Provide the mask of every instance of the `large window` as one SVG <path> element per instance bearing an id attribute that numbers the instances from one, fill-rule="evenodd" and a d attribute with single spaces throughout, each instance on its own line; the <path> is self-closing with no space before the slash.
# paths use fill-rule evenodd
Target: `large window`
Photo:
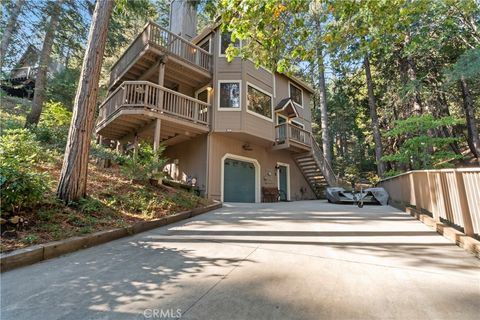
<path id="1" fill-rule="evenodd" d="M 248 110 L 267 118 L 272 119 L 272 97 L 268 94 L 265 93 L 260 90 L 249 84 L 248 87 L 247 94 L 248 106 Z"/>
<path id="2" fill-rule="evenodd" d="M 220 37 L 220 55 L 225 55 L 226 50 L 229 46 L 231 42 L 231 33 L 222 33 Z M 240 47 L 240 42 L 238 38 L 233 44 L 234 47 Z"/>
<path id="3" fill-rule="evenodd" d="M 302 107 L 303 107 L 303 93 L 302 89 L 291 83 L 290 83 L 289 87 L 290 95 L 291 99 L 297 104 Z"/>
<path id="4" fill-rule="evenodd" d="M 241 106 L 240 97 L 241 97 L 240 93 L 241 81 L 219 81 L 219 109 L 232 110 L 240 110 Z"/>

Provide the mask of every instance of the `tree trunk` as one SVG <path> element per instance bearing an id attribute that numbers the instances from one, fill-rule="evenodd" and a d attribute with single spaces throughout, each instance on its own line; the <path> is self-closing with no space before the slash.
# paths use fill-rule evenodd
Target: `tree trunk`
<path id="1" fill-rule="evenodd" d="M 383 162 L 381 159 L 383 155 L 383 149 L 381 135 L 379 127 L 379 122 L 376 107 L 376 103 L 374 93 L 370 67 L 369 58 L 367 53 L 364 58 L 364 65 L 366 74 L 366 78 L 368 94 L 368 101 L 372 126 L 372 130 L 375 146 L 375 154 L 377 165 L 377 170 L 378 176 L 383 177 L 385 171 L 385 167 Z"/>
<path id="2" fill-rule="evenodd" d="M 17 0 L 12 9 L 10 13 L 9 19 L 6 27 L 3 33 L 0 46 L 0 66 L 3 70 L 3 66 L 6 53 L 7 55 L 7 50 L 14 30 L 17 23 L 18 17 L 24 4 L 25 4 L 25 0 Z"/>
<path id="3" fill-rule="evenodd" d="M 462 76 L 460 80 L 461 92 L 462 90 L 463 105 L 465 113 L 468 134 L 467 139 L 468 144 L 470 149 L 479 162 L 480 160 L 480 139 L 478 129 L 476 125 L 475 115 L 474 111 L 473 102 L 468 86 L 467 82 L 463 76 Z"/>
<path id="4" fill-rule="evenodd" d="M 324 68 L 323 57 L 321 49 L 317 49 L 318 74 L 319 88 L 319 101 L 321 117 L 322 141 L 322 146 L 324 157 L 330 167 L 332 167 L 332 158 L 330 142 L 329 136 L 328 113 L 327 99 L 326 92 L 326 87 L 324 73 Z"/>
<path id="5" fill-rule="evenodd" d="M 46 86 L 48 69 L 51 59 L 51 55 L 55 34 L 59 21 L 61 11 L 61 7 L 64 0 L 59 0 L 52 3 L 52 6 L 45 36 L 39 61 L 38 70 L 35 82 L 34 95 L 32 103 L 32 109 L 27 117 L 25 126 L 36 126 L 39 121 L 43 106 Z"/>
<path id="6" fill-rule="evenodd" d="M 57 191 L 57 196 L 61 199 L 67 202 L 74 201 L 86 196 L 87 176 L 89 154 L 91 138 L 94 125 L 98 86 L 101 70 L 107 35 L 108 26 L 114 2 L 109 0 L 98 0 L 96 4 L 89 33 L 88 44 L 83 64 L 74 105 L 73 116 L 69 132 L 67 144 L 61 174 Z"/>

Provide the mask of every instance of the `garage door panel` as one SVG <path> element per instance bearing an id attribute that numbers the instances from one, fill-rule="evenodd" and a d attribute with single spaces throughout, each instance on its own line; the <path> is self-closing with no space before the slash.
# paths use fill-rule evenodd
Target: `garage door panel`
<path id="1" fill-rule="evenodd" d="M 249 162 L 232 159 L 225 159 L 224 166 L 224 202 L 255 202 L 255 166 Z"/>

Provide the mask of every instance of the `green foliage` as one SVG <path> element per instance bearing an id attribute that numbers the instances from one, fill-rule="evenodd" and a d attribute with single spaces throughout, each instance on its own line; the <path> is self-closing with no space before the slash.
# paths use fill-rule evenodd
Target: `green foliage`
<path id="1" fill-rule="evenodd" d="M 409 165 L 411 169 L 423 169 L 436 168 L 448 166 L 448 160 L 459 159 L 463 157 L 448 150 L 448 145 L 459 140 L 454 137 L 436 137 L 429 134 L 429 131 L 436 129 L 443 126 L 451 126 L 463 123 L 463 121 L 452 117 L 445 117 L 437 119 L 430 115 L 425 115 L 421 116 L 413 116 L 403 120 L 395 121 L 395 127 L 384 135 L 388 137 L 403 136 L 407 137 L 397 153 L 386 155 L 382 158 L 385 161 L 397 162 L 403 164 Z"/>
<path id="2" fill-rule="evenodd" d="M 72 117 L 72 113 L 64 107 L 64 105 L 59 102 L 49 101 L 51 102 L 46 103 L 41 115 L 39 124 L 37 127 L 32 129 L 35 133 L 37 140 L 44 144 L 47 148 L 51 148 L 63 153 L 65 149 L 67 141 L 70 122 Z"/>
<path id="3" fill-rule="evenodd" d="M 97 159 L 109 160 L 113 161 L 121 165 L 125 164 L 129 158 L 128 156 L 121 154 L 115 150 L 112 149 L 98 144 L 92 144 L 90 151 L 90 154 L 94 157 L 99 158 Z"/>
<path id="4" fill-rule="evenodd" d="M 44 105 L 40 119 L 39 126 L 50 127 L 69 127 L 72 117 L 72 112 L 68 110 L 61 102 L 55 101 L 49 101 Z"/>
<path id="5" fill-rule="evenodd" d="M 14 130 L 7 130 L 0 138 L 0 197 L 2 205 L 2 213 L 14 212 L 24 208 L 27 208 L 41 201 L 45 192 L 48 187 L 48 181 L 45 174 L 39 173 L 35 170 L 34 165 L 48 157 L 40 146 L 33 133 L 26 129 L 16 129 Z"/>
<path id="6" fill-rule="evenodd" d="M 50 101 L 55 101 L 60 105 L 66 106 L 69 110 L 73 109 L 74 100 L 78 84 L 80 74 L 80 70 L 78 69 L 65 68 L 65 69 L 59 72 L 60 73 L 55 73 L 51 79 L 49 79 L 48 84 L 46 90 L 46 99 Z M 45 112 L 45 109 L 42 114 L 42 116 Z M 51 104 L 52 102 L 46 104 Z"/>
<path id="7" fill-rule="evenodd" d="M 127 157 L 120 171 L 129 179 L 145 182 L 151 179 L 159 178 L 164 175 L 162 171 L 167 159 L 162 156 L 166 146 L 160 146 L 159 150 L 155 152 L 150 144 L 146 143 L 141 143 L 139 146 L 138 155 L 136 156 Z"/>

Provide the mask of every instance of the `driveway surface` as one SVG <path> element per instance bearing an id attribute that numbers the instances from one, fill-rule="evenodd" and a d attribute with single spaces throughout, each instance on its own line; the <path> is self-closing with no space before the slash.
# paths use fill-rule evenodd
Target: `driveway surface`
<path id="1" fill-rule="evenodd" d="M 480 312 L 480 260 L 467 253 L 410 216 L 391 207 L 366 206 L 362 209 L 348 205 L 335 205 L 320 201 L 302 201 L 287 203 L 263 204 L 226 204 L 224 208 L 171 225 L 1 274 L 1 319 L 83 319 L 190 319 L 356 319 L 477 319 Z"/>

